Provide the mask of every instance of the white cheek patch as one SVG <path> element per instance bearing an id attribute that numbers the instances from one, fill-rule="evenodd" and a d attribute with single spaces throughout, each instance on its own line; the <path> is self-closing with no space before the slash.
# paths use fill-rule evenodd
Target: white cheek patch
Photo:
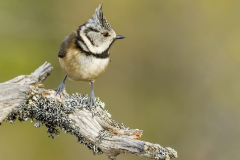
<path id="1" fill-rule="evenodd" d="M 89 40 L 85 35 L 84 31 L 83 31 L 84 29 L 80 31 L 80 35 L 83 40 L 87 46 L 90 51 L 95 54 L 100 54 L 108 49 L 112 41 L 107 41 L 98 46 L 93 46 L 91 42 Z"/>
<path id="2" fill-rule="evenodd" d="M 82 47 L 84 51 L 89 52 L 89 50 L 85 45 L 83 42 L 79 41 L 78 40 L 78 44 Z"/>

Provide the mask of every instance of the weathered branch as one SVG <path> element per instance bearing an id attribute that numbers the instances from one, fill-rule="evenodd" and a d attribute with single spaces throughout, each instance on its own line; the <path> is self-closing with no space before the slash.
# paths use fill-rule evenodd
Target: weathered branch
<path id="1" fill-rule="evenodd" d="M 154 159 L 164 159 L 166 160 L 178 157 L 175 150 L 168 147 L 164 148 L 160 145 L 138 140 L 142 135 L 142 131 L 137 129 L 128 129 L 122 124 L 120 124 L 111 119 L 111 115 L 104 108 L 104 104 L 97 98 L 95 107 L 90 107 L 87 103 L 87 95 L 81 94 L 70 95 L 64 92 L 62 96 L 55 96 L 56 90 L 46 90 L 41 83 L 48 77 L 53 69 L 50 63 L 46 62 L 30 75 L 22 75 L 6 82 L 0 84 L 0 123 L 7 121 L 13 122 L 17 119 L 21 121 L 32 120 L 30 121 L 36 120 L 34 127 L 38 127 L 45 125 L 48 133 L 50 137 L 54 138 L 54 135 L 58 135 L 60 129 L 77 137 L 79 142 L 92 149 L 94 154 L 99 154 L 104 153 L 111 159 L 116 159 L 116 156 L 122 153 L 129 153 Z"/>

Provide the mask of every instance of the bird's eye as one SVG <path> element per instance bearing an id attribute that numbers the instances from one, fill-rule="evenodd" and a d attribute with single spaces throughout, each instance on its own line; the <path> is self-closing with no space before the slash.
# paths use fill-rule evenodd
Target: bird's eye
<path id="1" fill-rule="evenodd" d="M 108 37 L 109 36 L 108 32 L 104 33 L 103 34 L 104 37 Z"/>

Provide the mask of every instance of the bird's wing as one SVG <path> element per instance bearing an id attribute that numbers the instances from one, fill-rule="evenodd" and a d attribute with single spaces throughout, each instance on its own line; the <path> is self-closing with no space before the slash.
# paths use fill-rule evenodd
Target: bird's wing
<path id="1" fill-rule="evenodd" d="M 68 48 L 69 48 L 68 45 L 68 37 L 62 41 L 60 49 L 58 55 L 58 57 L 63 58 L 66 56 Z"/>

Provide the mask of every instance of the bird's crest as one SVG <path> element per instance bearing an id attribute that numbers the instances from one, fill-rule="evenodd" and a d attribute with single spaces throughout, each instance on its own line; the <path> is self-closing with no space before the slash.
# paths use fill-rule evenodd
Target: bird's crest
<path id="1" fill-rule="evenodd" d="M 110 30 L 112 29 L 110 25 L 107 21 L 103 14 L 102 9 L 102 5 L 100 4 L 98 8 L 96 10 L 94 14 L 90 20 L 89 21 L 90 23 L 94 23 L 101 26 L 101 27 L 105 27 L 103 28 Z"/>

